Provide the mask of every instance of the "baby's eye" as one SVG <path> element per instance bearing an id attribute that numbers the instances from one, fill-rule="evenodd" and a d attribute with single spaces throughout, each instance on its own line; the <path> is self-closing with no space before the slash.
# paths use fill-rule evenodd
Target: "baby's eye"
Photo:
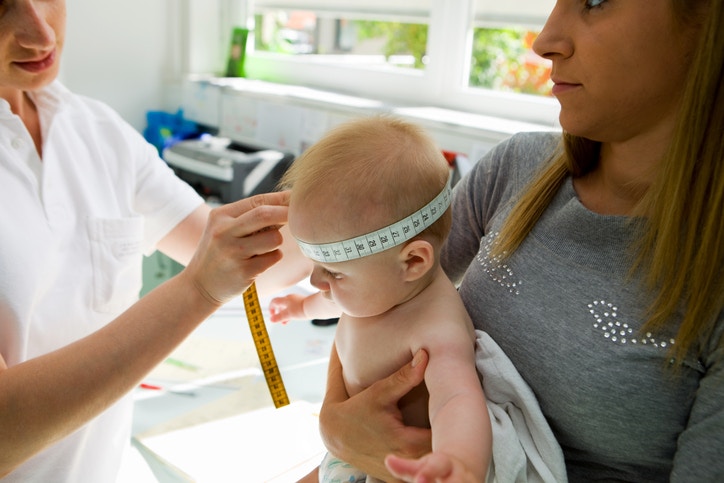
<path id="1" fill-rule="evenodd" d="M 326 275 L 337 280 L 341 279 L 342 275 L 342 274 L 337 272 L 333 272 L 325 268 L 323 269 Z"/>

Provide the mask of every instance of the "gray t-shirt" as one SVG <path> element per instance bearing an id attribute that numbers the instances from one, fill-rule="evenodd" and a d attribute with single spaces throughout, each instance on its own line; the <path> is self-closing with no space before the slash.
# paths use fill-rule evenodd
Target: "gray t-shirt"
<path id="1" fill-rule="evenodd" d="M 667 369 L 667 350 L 676 333 L 641 333 L 644 312 L 650 299 L 629 276 L 628 249 L 635 230 L 626 217 L 600 215 L 585 209 L 576 196 L 571 180 L 567 180 L 522 246 L 507 261 L 491 260 L 487 254 L 514 200 L 534 173 L 559 145 L 560 135 L 551 133 L 524 133 L 512 137 L 485 156 L 455 188 L 453 203 L 453 228 L 442 254 L 443 267 L 460 288 L 461 295 L 477 329 L 485 330 L 505 351 L 534 392 L 564 452 L 570 481 L 614 480 L 629 481 L 724 481 L 724 356 L 720 341 L 724 327 L 723 313 L 710 345 L 700 359 L 687 361 L 677 377 Z"/>

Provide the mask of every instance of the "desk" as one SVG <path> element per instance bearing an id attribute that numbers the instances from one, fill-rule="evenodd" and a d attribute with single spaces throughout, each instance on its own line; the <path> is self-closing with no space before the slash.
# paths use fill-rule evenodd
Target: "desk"
<path id="1" fill-rule="evenodd" d="M 151 468 L 157 481 L 165 483 L 190 482 L 292 482 L 306 474 L 320 462 L 325 451 L 318 433 L 317 413 L 324 394 L 328 359 L 336 326 L 318 327 L 307 321 L 297 321 L 284 325 L 266 323 L 270 339 L 291 404 L 275 410 L 257 358 L 240 297 L 221 309 L 204 323 L 143 381 L 157 389 L 137 388 L 132 442 Z M 269 321 L 268 300 L 261 299 L 265 320 Z"/>
<path id="2" fill-rule="evenodd" d="M 285 483 L 295 482 L 319 465 L 324 455 L 325 449 L 318 432 L 318 410 L 320 405 L 297 401 L 281 408 L 268 407 L 147 438 L 134 438 L 134 444 L 159 475 L 160 468 L 165 481 L 225 483 L 252 483 L 256 482 Z"/>

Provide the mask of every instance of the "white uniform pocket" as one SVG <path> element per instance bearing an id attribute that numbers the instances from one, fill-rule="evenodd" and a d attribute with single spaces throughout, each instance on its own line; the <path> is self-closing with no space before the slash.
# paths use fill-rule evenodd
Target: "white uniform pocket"
<path id="1" fill-rule="evenodd" d="M 143 217 L 130 217 L 113 219 L 101 218 L 89 218 L 88 223 L 88 228 L 93 269 L 93 307 L 96 311 L 105 313 L 122 311 L 136 300 L 142 286 L 142 261 Z"/>

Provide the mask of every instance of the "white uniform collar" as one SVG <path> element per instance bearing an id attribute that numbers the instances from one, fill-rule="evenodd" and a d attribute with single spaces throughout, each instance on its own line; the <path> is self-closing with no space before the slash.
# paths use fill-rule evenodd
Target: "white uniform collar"
<path id="1" fill-rule="evenodd" d="M 30 98 L 36 105 L 40 109 L 46 112 L 55 113 L 70 100 L 72 94 L 60 81 L 56 80 L 47 86 L 36 91 L 29 91 L 28 94 Z M 6 118 L 14 115 L 11 110 L 9 102 L 4 99 L 0 98 L 0 117 Z"/>
<path id="2" fill-rule="evenodd" d="M 68 103 L 72 95 L 70 91 L 59 81 L 56 80 L 47 86 L 39 90 L 29 92 L 29 96 L 39 109 L 53 115 L 60 110 L 64 105 Z"/>

